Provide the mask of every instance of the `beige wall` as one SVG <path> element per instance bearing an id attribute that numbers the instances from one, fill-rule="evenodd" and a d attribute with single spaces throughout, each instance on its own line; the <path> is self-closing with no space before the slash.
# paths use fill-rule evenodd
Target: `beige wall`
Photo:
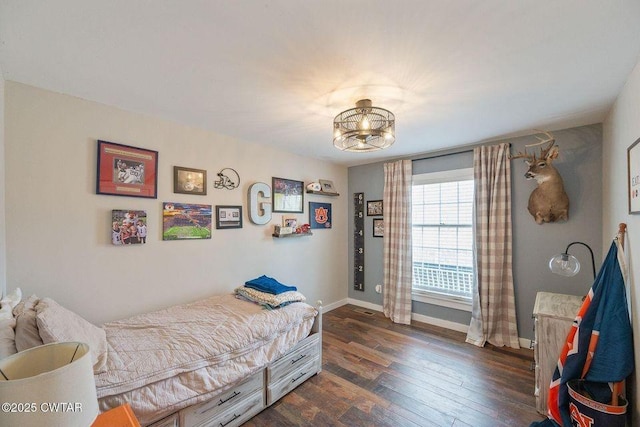
<path id="1" fill-rule="evenodd" d="M 616 231 L 619 223 L 624 222 L 628 224 L 628 230 L 625 245 L 627 259 L 629 260 L 629 276 L 628 285 L 630 292 L 630 302 L 632 314 L 633 327 L 636 332 L 634 338 L 635 363 L 636 367 L 640 366 L 640 340 L 636 331 L 640 331 L 640 294 L 637 283 L 640 278 L 640 215 L 628 215 L 627 180 L 627 148 L 640 137 L 640 62 L 638 62 L 618 97 L 603 126 L 603 243 L 603 251 L 607 250 Z M 633 382 L 634 396 L 632 408 L 634 420 L 633 425 L 639 425 L 640 415 L 640 376 L 636 374 L 636 378 Z"/>
<path id="2" fill-rule="evenodd" d="M 345 299 L 347 295 L 347 168 L 275 150 L 259 144 L 242 143 L 217 134 L 8 81 L 6 85 L 6 207 L 7 281 L 9 289 L 21 287 L 25 295 L 49 296 L 93 322 L 97 323 L 213 294 L 229 292 L 249 279 L 265 273 L 287 284 L 296 285 L 312 303 L 321 298 L 326 305 Z M 280 223 L 282 214 L 274 214 L 272 222 L 265 226 L 254 225 L 247 219 L 247 194 L 249 185 L 259 181 L 271 184 L 272 175 L 309 182 L 322 178 L 333 180 L 341 197 L 305 196 L 304 214 L 297 214 L 300 221 L 308 222 L 308 201 L 332 202 L 334 223 L 332 230 L 318 230 L 310 237 L 275 239 L 271 237 L 272 225 Z M 156 150 L 159 154 L 158 199 L 95 195 L 96 143 L 99 139 Z M 237 230 L 213 230 L 212 239 L 196 241 L 161 241 L 162 202 L 243 205 L 244 228 Z M 110 242 L 111 209 L 142 209 L 147 211 L 150 235 L 145 246 L 115 247 Z M 208 170 L 208 196 L 173 194 L 173 165 Z M 241 188 L 230 191 L 211 188 L 215 174 L 224 167 L 236 168 L 241 178 Z"/>
<path id="3" fill-rule="evenodd" d="M 5 83 L 2 71 L 0 68 L 0 295 L 4 295 L 6 288 L 6 253 L 5 220 L 5 163 L 4 156 L 5 136 L 4 115 Z"/>

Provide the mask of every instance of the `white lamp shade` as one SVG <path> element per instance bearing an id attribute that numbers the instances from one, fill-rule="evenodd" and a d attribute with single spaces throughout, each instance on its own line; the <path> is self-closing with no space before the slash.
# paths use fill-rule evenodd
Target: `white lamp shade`
<path id="1" fill-rule="evenodd" d="M 549 268 L 554 274 L 558 274 L 563 276 L 570 277 L 575 276 L 580 270 L 580 263 L 576 257 L 567 253 L 563 253 L 555 256 L 549 261 Z"/>
<path id="2" fill-rule="evenodd" d="M 0 426 L 9 427 L 48 426 L 71 427 L 89 427 L 99 413 L 91 357 L 88 344 L 76 342 L 46 344 L 26 350 L 0 360 L 0 401 L 3 405 L 0 411 Z"/>

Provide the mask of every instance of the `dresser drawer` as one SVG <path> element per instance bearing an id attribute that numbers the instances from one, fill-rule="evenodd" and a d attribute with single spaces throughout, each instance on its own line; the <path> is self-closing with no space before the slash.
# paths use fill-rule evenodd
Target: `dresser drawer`
<path id="1" fill-rule="evenodd" d="M 253 396 L 253 392 L 258 391 L 260 396 L 263 397 L 264 383 L 264 371 L 261 370 L 225 392 L 203 403 L 191 406 L 180 411 L 180 427 L 200 426 L 204 422 L 220 415 L 231 409 L 237 409 L 237 406 L 245 403 L 249 395 Z"/>
<path id="2" fill-rule="evenodd" d="M 290 372 L 297 371 L 298 367 L 305 364 L 309 360 L 315 358 L 316 362 L 318 361 L 319 351 L 319 338 L 317 333 L 308 337 L 289 352 L 276 361 L 267 368 L 267 382 L 270 386 L 285 377 L 289 377 Z"/>
<path id="3" fill-rule="evenodd" d="M 267 390 L 267 405 L 271 405 L 283 396 L 305 381 L 316 373 L 319 361 L 319 357 L 316 353 L 316 356 L 304 358 L 305 362 L 301 362 L 292 368 L 288 369 L 284 375 L 276 382 L 269 382 Z"/>

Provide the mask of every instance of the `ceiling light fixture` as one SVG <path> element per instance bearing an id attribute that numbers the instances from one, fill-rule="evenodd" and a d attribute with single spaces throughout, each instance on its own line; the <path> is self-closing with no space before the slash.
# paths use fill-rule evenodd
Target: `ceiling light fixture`
<path id="1" fill-rule="evenodd" d="M 395 141 L 395 117 L 393 113 L 385 109 L 372 106 L 371 100 L 367 99 L 363 99 L 356 102 L 356 107 L 342 112 L 334 118 L 334 134 L 333 143 L 335 147 L 343 151 L 358 152 L 366 152 L 380 150 L 391 146 Z"/>

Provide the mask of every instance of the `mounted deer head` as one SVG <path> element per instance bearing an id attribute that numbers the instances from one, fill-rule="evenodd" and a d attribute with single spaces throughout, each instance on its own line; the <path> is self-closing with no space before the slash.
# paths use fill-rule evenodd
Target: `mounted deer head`
<path id="1" fill-rule="evenodd" d="M 528 179 L 535 179 L 538 185 L 529 196 L 528 210 L 538 224 L 545 222 L 554 222 L 560 220 L 568 220 L 569 199 L 564 189 L 562 178 L 552 163 L 558 156 L 560 150 L 555 144 L 555 138 L 548 132 L 544 132 L 548 139 L 536 137 L 541 142 L 534 144 L 526 145 L 524 151 L 510 157 L 511 159 L 524 158 L 526 163 L 529 167 L 524 176 Z M 526 148 L 533 145 L 543 145 L 538 158 L 535 154 L 528 154 Z"/>

